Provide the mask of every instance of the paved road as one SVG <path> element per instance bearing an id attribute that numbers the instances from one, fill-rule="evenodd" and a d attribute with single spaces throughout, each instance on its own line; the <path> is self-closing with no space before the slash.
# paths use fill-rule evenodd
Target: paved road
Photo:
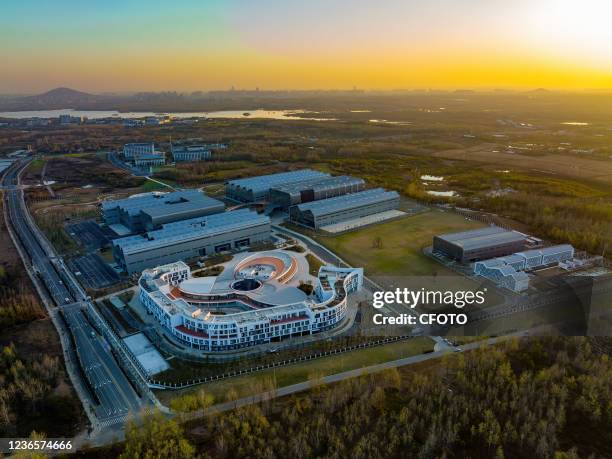
<path id="1" fill-rule="evenodd" d="M 128 412 L 138 412 L 141 408 L 140 398 L 124 375 L 114 358 L 108 358 L 109 345 L 97 332 L 91 325 L 84 314 L 84 305 L 77 303 L 63 307 L 62 311 L 74 338 L 76 345 L 76 351 L 84 373 L 99 404 L 96 408 L 96 415 L 101 422 L 112 421 L 123 423 Z"/>
<path id="2" fill-rule="evenodd" d="M 122 422 L 128 409 L 135 412 L 150 404 L 148 399 L 141 399 L 131 387 L 130 383 L 115 358 L 107 341 L 96 333 L 86 320 L 81 308 L 88 305 L 86 294 L 61 259 L 55 254 L 54 250 L 41 234 L 29 216 L 19 184 L 20 173 L 27 165 L 29 161 L 25 161 L 8 171 L 3 178 L 3 184 L 6 190 L 6 202 L 8 209 L 8 220 L 29 258 L 31 264 L 55 305 L 49 313 L 56 315 L 56 309 L 63 313 L 70 327 L 67 331 L 61 321 L 54 321 L 60 335 L 72 334 L 76 349 L 71 349 L 67 354 L 76 352 L 85 379 L 74 383 L 82 387 L 89 387 L 92 397 L 82 401 L 95 409 L 94 428 Z M 75 313 L 74 307 L 74 303 L 81 304 Z M 79 375 L 77 371 L 70 376 Z M 81 391 L 80 396 L 85 397 Z"/>
<path id="3" fill-rule="evenodd" d="M 22 190 L 18 189 L 18 177 L 21 167 L 15 167 L 7 172 L 3 181 L 6 188 L 6 194 L 9 216 L 12 225 L 30 258 L 30 262 L 41 278 L 56 305 L 68 304 L 73 302 L 74 298 L 65 286 L 63 281 L 52 262 L 43 249 L 32 231 L 24 214 L 24 203 L 22 197 Z"/>

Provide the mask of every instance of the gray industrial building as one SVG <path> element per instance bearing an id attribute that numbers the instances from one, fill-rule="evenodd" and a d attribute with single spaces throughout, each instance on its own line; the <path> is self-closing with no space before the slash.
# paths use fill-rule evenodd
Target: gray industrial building
<path id="1" fill-rule="evenodd" d="M 433 248 L 434 252 L 441 253 L 462 263 L 467 263 L 509 255 L 525 249 L 527 235 L 518 232 L 491 225 L 490 227 L 468 231 L 434 236 L 433 241 Z"/>
<path id="2" fill-rule="evenodd" d="M 199 161 L 211 158 L 211 150 L 203 145 L 176 146 L 171 144 L 171 151 L 173 158 L 174 162 L 193 161 Z"/>
<path id="3" fill-rule="evenodd" d="M 161 229 L 150 231 L 143 235 L 130 236 L 113 240 L 113 255 L 115 260 L 126 272 L 131 273 L 137 272 L 164 264 L 206 256 L 225 251 L 239 250 L 256 243 L 269 241 L 270 237 L 270 221 L 268 217 L 247 209 L 237 210 L 164 224 Z"/>
<path id="4" fill-rule="evenodd" d="M 123 155 L 126 159 L 131 160 L 138 156 L 143 155 L 152 154 L 155 152 L 155 148 L 154 143 L 129 143 L 124 145 L 123 150 Z"/>
<path id="5" fill-rule="evenodd" d="M 245 202 L 268 201 L 271 188 L 312 179 L 319 178 L 330 177 L 329 174 L 308 169 L 294 171 L 274 174 L 234 180 L 230 181 L 226 184 L 226 196 L 230 199 L 241 202 Z"/>
<path id="6" fill-rule="evenodd" d="M 365 188 L 365 181 L 360 178 L 349 176 L 328 176 L 324 177 L 319 177 L 303 181 L 275 186 L 270 189 L 269 201 L 277 205 L 283 209 L 287 209 L 294 205 L 330 198 L 360 191 Z"/>
<path id="7" fill-rule="evenodd" d="M 102 215 L 104 222 L 112 228 L 116 225 L 121 225 L 126 228 L 128 232 L 135 233 L 154 230 L 162 225 L 180 220 L 208 215 L 224 211 L 225 205 L 220 201 L 206 196 L 201 190 L 190 189 L 167 193 L 149 193 L 119 200 L 106 201 L 101 204 Z"/>
<path id="8" fill-rule="evenodd" d="M 363 191 L 297 205 L 290 208 L 290 220 L 297 224 L 317 229 L 321 227 L 368 216 L 391 210 L 396 210 L 399 206 L 399 194 L 394 191 L 387 191 L 382 188 L 376 188 Z"/>
<path id="9" fill-rule="evenodd" d="M 164 152 L 156 152 L 148 154 L 141 154 L 134 157 L 133 160 L 134 165 L 141 168 L 146 167 L 161 166 L 165 165 L 166 160 Z"/>

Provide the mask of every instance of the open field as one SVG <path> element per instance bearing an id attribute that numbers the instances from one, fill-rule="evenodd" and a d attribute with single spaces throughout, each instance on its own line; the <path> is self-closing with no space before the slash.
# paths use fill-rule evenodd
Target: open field
<path id="1" fill-rule="evenodd" d="M 440 264 L 423 254 L 423 249 L 431 245 L 433 236 L 437 234 L 473 229 L 483 227 L 481 223 L 468 220 L 454 213 L 435 209 L 428 212 L 373 226 L 334 237 L 316 236 L 317 240 L 339 255 L 353 266 L 364 266 L 368 276 L 431 276 L 435 273 L 442 275 L 453 275 L 452 271 L 446 269 Z M 379 238 L 381 243 L 380 249 L 374 242 Z"/>
<path id="2" fill-rule="evenodd" d="M 562 176 L 582 180 L 591 180 L 612 186 L 612 161 L 602 159 L 583 158 L 572 155 L 553 153 L 544 153 L 537 155 L 526 153 L 520 150 L 508 150 L 505 145 L 493 144 L 482 144 L 473 147 L 440 151 L 433 154 L 434 157 L 457 160 L 470 161 L 493 165 L 504 168 L 509 166 L 531 172 Z"/>
<path id="3" fill-rule="evenodd" d="M 377 347 L 349 352 L 335 356 L 322 358 L 312 361 L 260 372 L 249 376 L 238 377 L 198 386 L 180 391 L 158 391 L 157 395 L 163 403 L 167 403 L 174 398 L 202 390 L 214 396 L 215 400 L 220 401 L 225 400 L 226 394 L 232 389 L 241 397 L 247 396 L 259 390 L 262 384 L 272 380 L 277 388 L 340 372 L 419 354 L 433 350 L 433 342 L 428 337 L 418 337 L 410 340 Z"/>
<path id="4" fill-rule="evenodd" d="M 481 283 L 458 274 L 423 253 L 424 248 L 432 245 L 433 235 L 479 228 L 483 224 L 465 218 L 452 212 L 435 209 L 429 211 L 334 237 L 314 235 L 315 238 L 351 265 L 365 268 L 365 274 L 386 289 L 403 288 L 414 290 L 423 289 L 449 291 L 467 290 L 474 291 L 481 287 Z M 486 307 L 502 302 L 502 297 L 489 288 L 486 298 Z"/>

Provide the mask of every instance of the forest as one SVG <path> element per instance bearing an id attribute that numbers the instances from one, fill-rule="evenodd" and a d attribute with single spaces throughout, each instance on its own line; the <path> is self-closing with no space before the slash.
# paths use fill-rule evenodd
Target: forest
<path id="1" fill-rule="evenodd" d="M 612 365 L 608 356 L 612 345 L 610 339 L 574 338 L 516 338 L 461 355 L 451 354 L 433 366 L 414 369 L 406 367 L 351 379 L 328 386 L 314 386 L 308 392 L 244 407 L 181 424 L 180 418 L 168 419 L 158 413 L 150 416 L 141 428 L 128 424 L 125 444 L 111 448 L 123 458 L 151 457 L 252 458 L 311 458 L 445 457 L 550 458 L 609 457 L 612 434 Z M 107 457 L 111 450 L 92 450 L 80 453 L 80 457 Z"/>

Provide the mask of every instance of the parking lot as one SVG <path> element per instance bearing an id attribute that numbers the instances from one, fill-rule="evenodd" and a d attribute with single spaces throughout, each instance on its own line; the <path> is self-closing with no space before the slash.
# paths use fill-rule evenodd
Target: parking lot
<path id="1" fill-rule="evenodd" d="M 101 228 L 95 221 L 90 220 L 71 224 L 66 226 L 66 230 L 71 237 L 79 244 L 84 247 L 89 251 L 95 251 L 107 246 L 110 245 L 110 233 Z"/>
<path id="2" fill-rule="evenodd" d="M 108 287 L 120 282 L 120 276 L 108 265 L 104 261 L 101 257 L 96 254 L 90 254 L 75 259 L 70 262 L 73 271 L 78 278 L 84 283 L 86 287 L 97 289 Z"/>

